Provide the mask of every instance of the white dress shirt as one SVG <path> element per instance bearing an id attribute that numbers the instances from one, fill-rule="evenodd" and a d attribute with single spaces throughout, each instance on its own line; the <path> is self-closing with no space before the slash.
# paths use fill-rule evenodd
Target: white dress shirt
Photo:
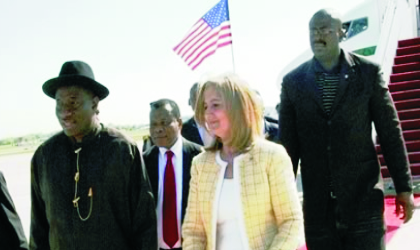
<path id="1" fill-rule="evenodd" d="M 177 215 L 178 229 L 178 234 L 179 238 L 177 242 L 172 248 L 181 248 L 181 222 L 183 183 L 183 168 L 182 145 L 182 140 L 180 136 L 173 146 L 169 150 L 173 152 L 172 162 L 174 167 L 176 186 Z M 157 215 L 158 243 L 158 247 L 164 249 L 170 249 L 163 239 L 163 216 L 162 212 L 164 189 L 164 177 L 167 160 L 167 154 L 166 156 L 167 149 L 163 147 L 159 147 L 159 156 L 158 163 L 159 169 L 158 198 L 157 211 Z"/>

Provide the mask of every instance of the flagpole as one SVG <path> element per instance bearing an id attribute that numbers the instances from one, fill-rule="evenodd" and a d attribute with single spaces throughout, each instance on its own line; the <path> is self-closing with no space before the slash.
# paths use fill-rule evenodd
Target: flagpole
<path id="1" fill-rule="evenodd" d="M 233 45 L 233 37 L 232 37 L 231 49 L 232 65 L 233 71 L 235 74 L 235 64 L 234 60 Z M 230 29 L 232 30 L 232 23 L 230 19 L 230 15 L 229 0 L 226 0 L 227 8 L 229 16 L 230 25 L 231 27 Z M 231 37 L 232 35 L 233 36 L 233 32 L 231 32 Z"/>
<path id="2" fill-rule="evenodd" d="M 233 41 L 231 47 L 232 61 L 233 71 L 235 74 L 235 64 L 234 60 L 233 47 Z"/>

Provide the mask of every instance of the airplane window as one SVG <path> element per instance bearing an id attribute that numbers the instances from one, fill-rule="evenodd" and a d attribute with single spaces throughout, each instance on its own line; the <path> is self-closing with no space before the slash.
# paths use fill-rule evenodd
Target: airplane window
<path id="1" fill-rule="evenodd" d="M 346 22 L 342 24 L 342 28 L 343 28 L 345 33 L 347 34 L 348 31 L 351 23 L 351 21 L 347 22 Z"/>
<path id="2" fill-rule="evenodd" d="M 349 39 L 354 36 L 364 31 L 368 28 L 368 18 L 366 17 L 358 19 L 357 19 L 344 23 L 343 24 L 343 28 L 345 31 L 346 35 L 346 39 Z"/>

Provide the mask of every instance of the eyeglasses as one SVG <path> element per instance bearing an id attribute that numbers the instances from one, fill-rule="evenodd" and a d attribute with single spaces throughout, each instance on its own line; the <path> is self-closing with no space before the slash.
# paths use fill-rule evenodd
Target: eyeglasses
<path id="1" fill-rule="evenodd" d="M 334 30 L 327 28 L 318 29 L 316 28 L 311 28 L 310 30 L 310 34 L 313 35 L 329 35 L 333 33 L 334 31 Z"/>

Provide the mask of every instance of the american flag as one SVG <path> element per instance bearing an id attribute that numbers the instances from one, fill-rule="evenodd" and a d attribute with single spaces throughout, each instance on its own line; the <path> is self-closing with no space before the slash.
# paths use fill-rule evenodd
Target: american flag
<path id="1" fill-rule="evenodd" d="M 228 45 L 232 44 L 229 15 L 227 0 L 221 0 L 201 18 L 196 23 L 190 30 L 180 43 L 173 49 L 188 65 L 193 70 L 197 68 L 204 60 L 215 53 L 217 49 Z"/>

